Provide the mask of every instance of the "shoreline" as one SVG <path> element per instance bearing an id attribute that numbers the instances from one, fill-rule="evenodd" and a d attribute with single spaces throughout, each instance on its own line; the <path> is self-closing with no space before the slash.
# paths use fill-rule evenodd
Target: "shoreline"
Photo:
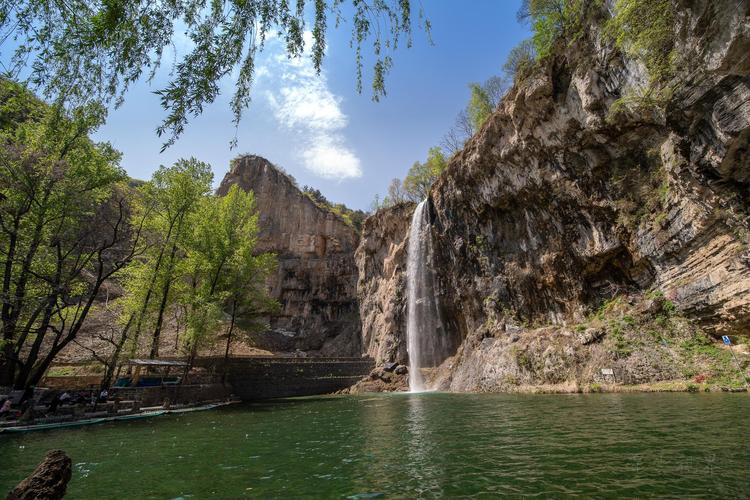
<path id="1" fill-rule="evenodd" d="M 580 384 L 574 383 L 542 384 L 534 385 L 526 384 L 508 387 L 504 390 L 488 391 L 443 391 L 439 389 L 424 392 L 436 392 L 462 394 L 594 394 L 619 393 L 748 393 L 748 387 L 732 387 L 720 386 L 715 384 L 697 383 L 684 380 L 669 380 L 656 382 L 637 384 L 606 384 L 598 383 Z M 363 391 L 351 392 L 346 394 L 358 395 L 384 393 L 408 393 L 408 390 L 384 390 L 380 391 Z"/>
<path id="2" fill-rule="evenodd" d="M 23 433 L 50 430 L 61 430 L 89 426 L 106 423 L 137 420 L 154 418 L 161 416 L 211 410 L 217 408 L 240 403 L 240 401 L 237 400 L 233 401 L 228 401 L 207 403 L 166 409 L 162 407 L 155 407 L 143 408 L 140 412 L 117 415 L 77 419 L 46 423 L 34 423 L 27 425 L 20 425 L 0 427 L 0 434 Z"/>

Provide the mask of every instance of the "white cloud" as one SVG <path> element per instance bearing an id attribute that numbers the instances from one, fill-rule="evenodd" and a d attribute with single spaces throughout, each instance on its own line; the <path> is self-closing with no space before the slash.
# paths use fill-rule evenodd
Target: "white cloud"
<path id="1" fill-rule="evenodd" d="M 265 95 L 272 110 L 275 119 L 296 136 L 305 138 L 298 153 L 305 167 L 321 177 L 341 179 L 361 177 L 362 173 L 360 161 L 355 152 L 347 145 L 343 132 L 349 120 L 341 108 L 342 99 L 330 90 L 325 73 L 317 74 L 308 53 L 297 59 L 289 59 L 283 52 L 280 45 L 269 44 L 268 49 L 275 54 L 267 59 L 267 63 L 259 66 L 257 73 L 271 80 Z M 312 42 L 311 32 L 304 32 L 305 47 L 310 47 Z"/>
<path id="2" fill-rule="evenodd" d="M 307 168 L 321 177 L 332 179 L 338 179 L 356 177 L 360 177 L 362 173 L 359 159 L 339 138 L 322 135 L 314 136 L 302 154 L 303 161 Z"/>

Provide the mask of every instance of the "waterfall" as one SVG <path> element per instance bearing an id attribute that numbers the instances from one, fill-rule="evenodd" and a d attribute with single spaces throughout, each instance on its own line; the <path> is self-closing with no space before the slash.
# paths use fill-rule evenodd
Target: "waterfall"
<path id="1" fill-rule="evenodd" d="M 445 359 L 448 349 L 448 340 L 443 329 L 434 284 L 433 252 L 427 199 L 417 205 L 412 218 L 409 237 L 407 263 L 407 348 L 409 359 L 409 380 L 410 392 L 423 392 L 426 388 L 420 368 L 436 366 Z"/>

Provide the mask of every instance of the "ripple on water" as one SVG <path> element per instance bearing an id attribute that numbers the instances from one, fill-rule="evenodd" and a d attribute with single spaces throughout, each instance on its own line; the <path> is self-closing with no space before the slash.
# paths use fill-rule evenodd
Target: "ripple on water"
<path id="1" fill-rule="evenodd" d="M 232 498 L 251 494 L 255 497 L 314 496 L 329 498 L 521 496 L 705 496 L 744 497 L 750 489 L 750 447 L 746 446 L 750 400 L 746 395 L 657 395 L 523 396 L 430 394 L 413 397 L 380 396 L 315 398 L 237 407 L 214 412 L 85 429 L 3 437 L 0 443 L 0 489 L 8 490 L 31 471 L 47 449 L 64 448 L 76 463 L 69 490 L 71 498 L 102 498 L 112 491 L 122 491 L 135 498 L 219 497 Z"/>

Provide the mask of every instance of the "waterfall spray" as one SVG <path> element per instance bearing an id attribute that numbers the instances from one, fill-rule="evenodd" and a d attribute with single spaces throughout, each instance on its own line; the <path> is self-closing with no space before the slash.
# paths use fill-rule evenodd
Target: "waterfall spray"
<path id="1" fill-rule="evenodd" d="M 408 246 L 407 271 L 407 348 L 409 359 L 409 382 L 410 392 L 423 392 L 426 388 L 420 368 L 438 365 L 446 357 L 448 340 L 442 327 L 434 285 L 433 252 L 427 199 L 417 205 L 412 218 Z"/>

